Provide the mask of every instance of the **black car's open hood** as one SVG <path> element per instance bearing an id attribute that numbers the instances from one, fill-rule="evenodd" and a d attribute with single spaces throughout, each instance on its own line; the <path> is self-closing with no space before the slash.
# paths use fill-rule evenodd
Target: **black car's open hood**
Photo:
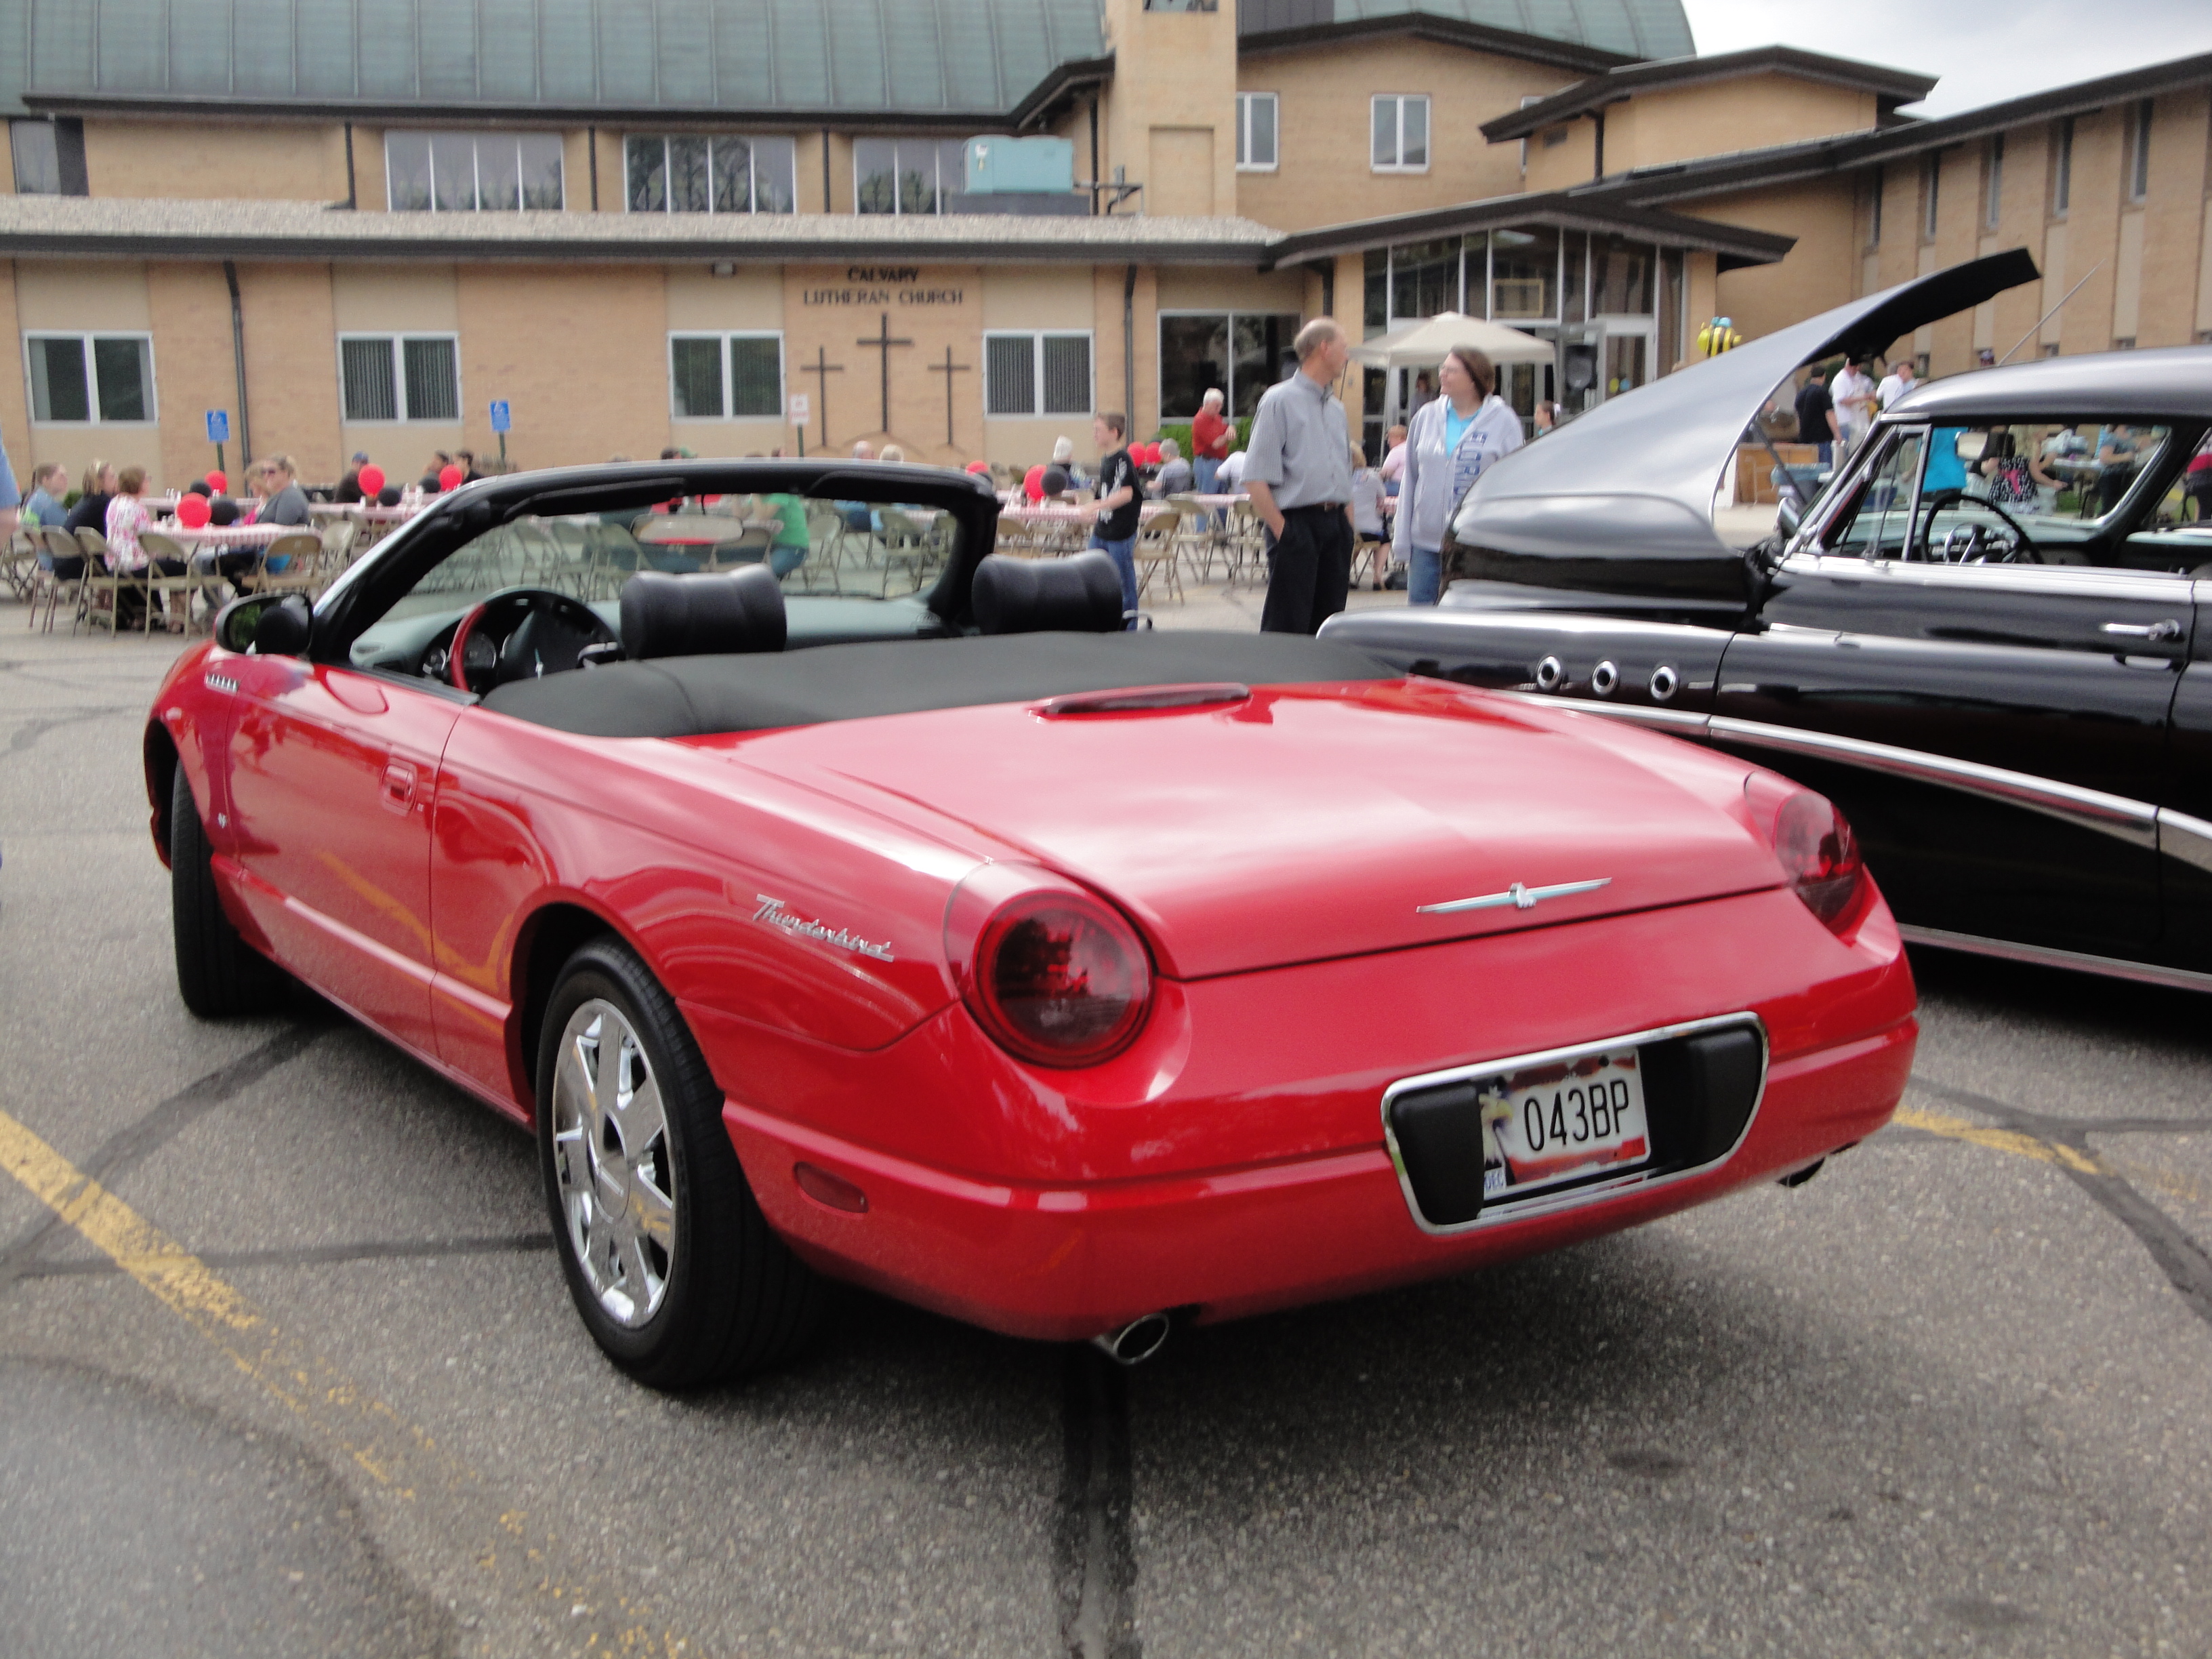
<path id="1" fill-rule="evenodd" d="M 1839 352 L 1884 354 L 1897 337 L 2039 276 L 2027 252 L 2019 249 L 1964 263 L 1840 307 L 1617 398 L 1504 459 L 1478 479 L 1454 515 L 1447 545 L 1462 550 L 1454 568 L 1462 575 L 1536 585 L 1735 601 L 1746 595 L 1743 562 L 1713 530 L 1711 502 L 1742 434 L 1778 386 L 1803 363 Z"/>

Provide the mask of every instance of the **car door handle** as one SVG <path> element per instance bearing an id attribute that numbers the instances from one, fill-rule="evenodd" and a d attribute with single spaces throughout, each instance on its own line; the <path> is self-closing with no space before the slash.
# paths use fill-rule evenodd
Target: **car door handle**
<path id="1" fill-rule="evenodd" d="M 386 809 L 404 814 L 409 811 L 414 798 L 417 779 L 416 769 L 410 763 L 396 760 L 388 763 L 383 775 L 381 801 Z"/>
<path id="2" fill-rule="evenodd" d="M 2168 618 L 2150 624 L 2137 624 L 2108 622 L 2101 624 L 2100 630 L 2101 634 L 2160 642 L 2179 640 L 2184 631 L 2179 620 Z"/>

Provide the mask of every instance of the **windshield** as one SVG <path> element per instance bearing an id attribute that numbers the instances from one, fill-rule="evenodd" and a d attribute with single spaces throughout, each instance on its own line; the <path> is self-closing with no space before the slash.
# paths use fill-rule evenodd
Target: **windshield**
<path id="1" fill-rule="evenodd" d="M 417 672 L 425 652 L 467 611 L 492 595 L 517 588 L 549 590 L 581 602 L 612 629 L 619 625 L 621 587 L 636 572 L 654 570 L 679 574 L 765 565 L 795 608 L 811 598 L 840 601 L 848 628 L 869 631 L 866 611 L 884 607 L 883 625 L 902 629 L 950 562 L 960 532 L 955 516 L 938 507 L 904 502 L 864 502 L 782 493 L 695 498 L 652 507 L 569 515 L 517 517 L 468 541 L 422 575 L 351 646 L 356 665 Z"/>
<path id="2" fill-rule="evenodd" d="M 2156 465 L 2172 434 L 2165 425 L 2100 421 L 2054 422 L 1891 428 L 1878 433 L 1876 453 L 1843 484 L 1814 540 L 1820 551 L 1873 558 L 1942 561 L 1946 549 L 1984 544 L 1970 532 L 2026 532 L 2035 548 L 2058 556 L 2100 538 L 2119 518 L 2136 513 L 2137 484 Z"/>

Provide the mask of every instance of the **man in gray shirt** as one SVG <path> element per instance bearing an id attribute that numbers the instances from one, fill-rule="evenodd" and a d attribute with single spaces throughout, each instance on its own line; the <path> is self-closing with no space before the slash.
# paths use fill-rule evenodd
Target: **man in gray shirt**
<path id="1" fill-rule="evenodd" d="M 1321 316 L 1304 325 L 1295 339 L 1298 371 L 1267 391 L 1260 401 L 1247 447 L 1243 480 L 1253 505 L 1273 538 L 1269 587 L 1262 611 L 1261 631 L 1314 634 L 1324 620 L 1345 608 L 1354 540 L 1349 441 L 1346 410 L 1331 390 L 1349 362 L 1350 343 L 1334 319 Z"/>

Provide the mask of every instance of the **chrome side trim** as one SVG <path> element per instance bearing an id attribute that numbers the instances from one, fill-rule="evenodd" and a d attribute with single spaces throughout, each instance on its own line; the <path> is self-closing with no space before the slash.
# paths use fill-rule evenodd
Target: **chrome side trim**
<path id="1" fill-rule="evenodd" d="M 2197 868 L 2212 872 L 2212 823 L 2164 806 L 2157 810 L 2159 851 Z"/>
<path id="2" fill-rule="evenodd" d="M 1492 694 L 1667 729 L 1678 735 L 1824 759 L 1982 797 L 2028 810 L 2212 872 L 2212 823 L 2154 805 L 2014 771 L 1848 737 L 1717 715 L 1564 699 L 1514 692 Z"/>
<path id="3" fill-rule="evenodd" d="M 1384 1142 L 1412 1220 L 1423 1233 L 1442 1237 L 1576 1208 L 1637 1188 L 1656 1188 L 1717 1168 L 1733 1157 L 1750 1133 L 1763 1103 L 1771 1046 L 1757 1014 L 1744 1011 L 1417 1075 L 1391 1083 L 1383 1092 L 1380 1108 Z M 1503 1202 L 1494 1212 L 1488 1206 L 1472 1221 L 1440 1225 L 1430 1223 L 1421 1213 L 1391 1122 L 1390 1109 L 1401 1094 L 1491 1076 L 1588 1054 L 1735 1027 L 1754 1030 L 1759 1036 L 1761 1061 L 1759 1088 L 1740 1136 L 1720 1158 L 1690 1168 L 1664 1172 L 1632 1171 L 1610 1180 L 1558 1193 Z"/>
<path id="4" fill-rule="evenodd" d="M 1703 736 L 1711 716 L 1705 713 L 1633 705 L 1601 704 L 1521 691 L 1499 690 L 1488 694 L 1554 710 L 1588 713 L 1631 723 L 1647 724 L 1691 736 Z"/>
<path id="5" fill-rule="evenodd" d="M 2039 966 L 2053 967 L 2183 990 L 2212 992 L 2212 974 L 1954 933 L 1941 929 L 1899 924 L 1899 935 L 1909 944 L 1936 947 Z"/>
<path id="6" fill-rule="evenodd" d="M 1871 771 L 1948 787 L 2016 805 L 2149 849 L 2156 848 L 2158 809 L 2148 804 L 2033 775 L 1864 740 L 1715 715 L 1707 726 L 1710 738 L 1852 764 Z"/>

